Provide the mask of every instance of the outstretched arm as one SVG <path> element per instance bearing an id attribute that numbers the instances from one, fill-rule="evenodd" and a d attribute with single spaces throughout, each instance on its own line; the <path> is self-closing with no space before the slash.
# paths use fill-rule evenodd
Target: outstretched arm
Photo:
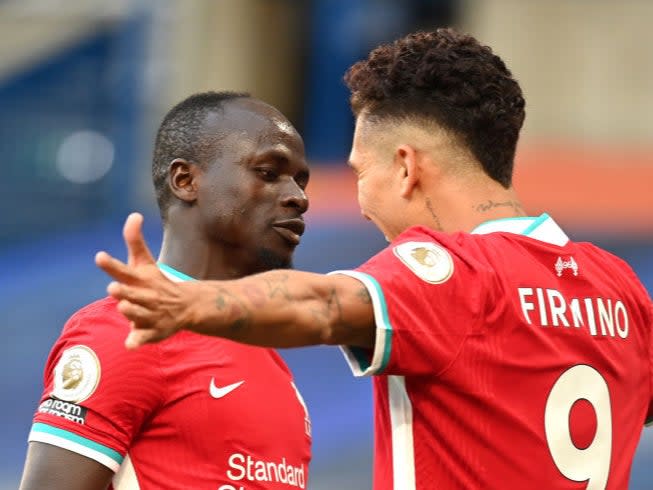
<path id="1" fill-rule="evenodd" d="M 371 348 L 375 340 L 373 307 L 365 286 L 356 279 L 342 275 L 323 275 L 298 271 L 278 270 L 229 281 L 191 281 L 175 283 L 167 279 L 159 270 L 142 236 L 142 215 L 132 214 L 127 219 L 123 232 L 128 251 L 128 264 L 101 252 L 96 257 L 96 264 L 116 280 L 107 287 L 109 294 L 119 300 L 118 308 L 132 323 L 132 330 L 126 342 L 127 347 L 134 348 L 146 343 L 162 340 L 183 328 L 203 334 L 222 337 L 249 344 L 277 347 L 289 347 L 322 344 L 340 344 Z"/>

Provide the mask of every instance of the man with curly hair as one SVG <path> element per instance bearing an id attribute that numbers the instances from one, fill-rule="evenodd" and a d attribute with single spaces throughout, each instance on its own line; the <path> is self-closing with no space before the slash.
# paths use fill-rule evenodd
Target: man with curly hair
<path id="1" fill-rule="evenodd" d="M 141 216 L 129 216 L 124 231 L 131 264 L 127 265 L 101 252 L 95 262 L 118 281 L 109 285 L 109 293 L 120 301 L 119 308 L 134 324 L 125 344 L 131 348 L 162 339 L 182 329 L 258 345 L 283 347 L 322 344 L 340 345 L 355 375 L 374 375 L 375 415 L 374 490 L 577 488 L 627 489 L 632 460 L 644 423 L 653 418 L 652 310 L 650 297 L 631 269 L 621 260 L 590 244 L 573 242 L 549 215 L 527 216 L 512 186 L 513 159 L 525 112 L 521 89 L 501 59 L 474 38 L 449 29 L 415 33 L 378 48 L 346 73 L 356 124 L 349 164 L 358 177 L 358 198 L 363 215 L 375 223 L 391 244 L 356 270 L 322 275 L 296 271 L 273 271 L 234 281 L 171 283 L 158 272 L 140 232 Z"/>

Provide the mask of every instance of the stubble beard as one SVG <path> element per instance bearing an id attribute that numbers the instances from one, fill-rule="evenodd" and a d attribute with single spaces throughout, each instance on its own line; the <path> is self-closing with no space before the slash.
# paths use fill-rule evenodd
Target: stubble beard
<path id="1" fill-rule="evenodd" d="M 262 271 L 277 269 L 292 269 L 293 267 L 292 256 L 285 257 L 267 248 L 262 247 L 258 249 L 257 254 Z"/>

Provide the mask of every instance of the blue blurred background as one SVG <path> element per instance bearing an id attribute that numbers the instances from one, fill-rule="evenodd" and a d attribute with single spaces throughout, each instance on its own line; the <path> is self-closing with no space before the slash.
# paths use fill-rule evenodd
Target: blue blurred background
<path id="1" fill-rule="evenodd" d="M 231 89 L 248 91 L 282 109 L 304 135 L 314 176 L 309 188 L 308 230 L 295 262 L 299 268 L 321 272 L 355 266 L 385 245 L 382 236 L 358 215 L 353 178 L 344 170 L 353 124 L 341 78 L 345 69 L 375 45 L 418 28 L 454 25 L 472 33 L 500 53 L 520 81 L 527 97 L 527 121 L 517 158 L 516 186 L 532 215 L 546 210 L 565 226 L 574 239 L 590 239 L 628 260 L 651 292 L 653 288 L 653 192 L 653 147 L 650 130 L 653 125 L 653 46 L 649 22 L 653 17 L 653 2 L 558 0 L 527 2 L 516 0 L 315 0 L 300 2 L 288 0 L 79 0 L 0 0 L 0 154 L 4 155 L 0 183 L 0 383 L 3 408 L 0 454 L 0 490 L 18 487 L 31 417 L 41 390 L 43 365 L 50 347 L 68 316 L 81 306 L 102 296 L 108 279 L 93 266 L 93 254 L 102 248 L 124 258 L 120 229 L 127 212 L 137 209 L 146 215 L 146 234 L 155 250 L 160 242 L 160 225 L 154 203 L 149 167 L 154 133 L 161 117 L 172 105 L 194 91 Z M 372 445 L 370 380 L 354 380 L 337 348 L 315 348 L 284 351 L 313 417 L 314 453 L 310 489 L 370 489 Z M 653 489 L 653 430 L 644 433 L 633 470 L 631 489 Z"/>

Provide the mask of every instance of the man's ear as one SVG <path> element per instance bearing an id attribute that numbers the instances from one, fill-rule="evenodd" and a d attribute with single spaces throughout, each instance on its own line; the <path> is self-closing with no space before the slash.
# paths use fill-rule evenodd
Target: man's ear
<path id="1" fill-rule="evenodd" d="M 198 185 L 198 181 L 200 170 L 197 165 L 181 158 L 177 158 L 169 164 L 168 179 L 168 184 L 173 195 L 182 201 L 189 203 L 193 203 L 197 199 Z"/>
<path id="2" fill-rule="evenodd" d="M 395 151 L 395 162 L 398 166 L 399 177 L 401 181 L 400 184 L 400 195 L 404 198 L 409 198 L 418 182 L 419 178 L 420 169 L 418 160 L 419 156 L 417 150 L 413 147 L 407 144 L 400 144 Z"/>

